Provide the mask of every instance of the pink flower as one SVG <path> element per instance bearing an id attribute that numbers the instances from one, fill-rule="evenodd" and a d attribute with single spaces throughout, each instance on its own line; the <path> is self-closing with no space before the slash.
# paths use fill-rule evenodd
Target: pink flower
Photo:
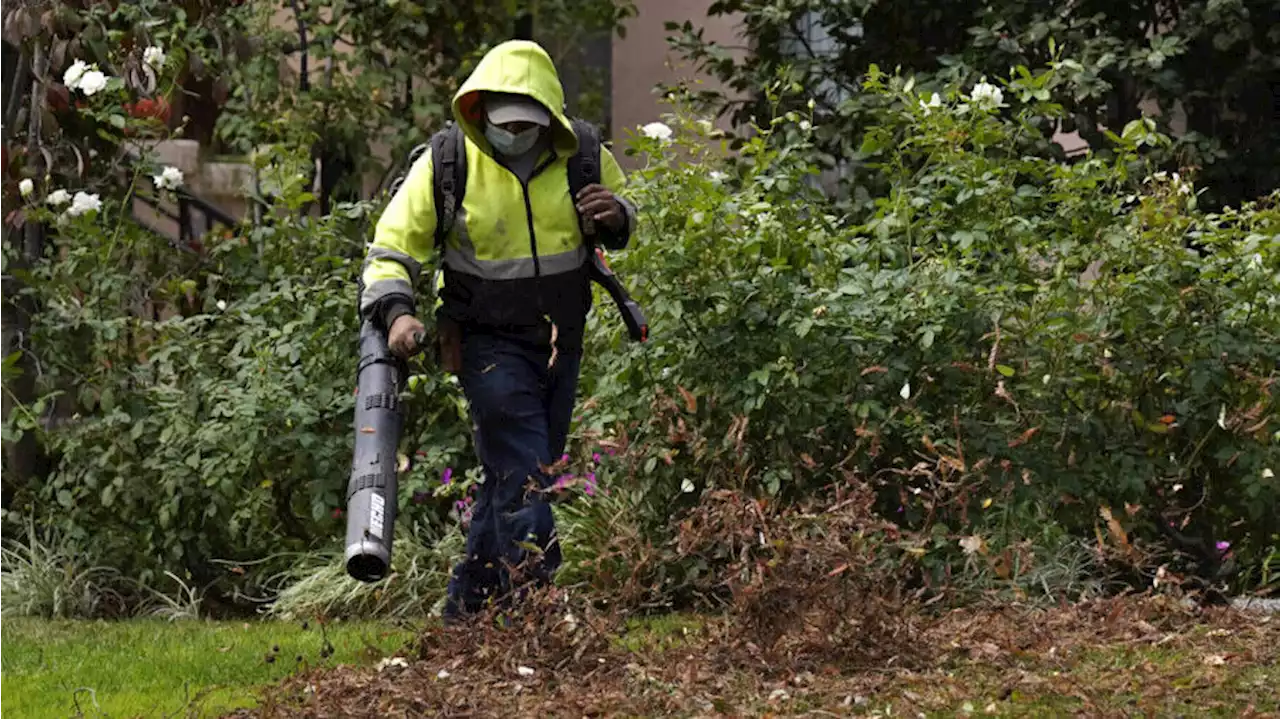
<path id="1" fill-rule="evenodd" d="M 593 464 L 594 463 L 599 464 L 601 460 L 601 455 L 598 453 L 594 453 L 592 457 Z"/>
<path id="2" fill-rule="evenodd" d="M 1219 541 L 1215 544 L 1217 549 L 1220 553 L 1224 553 L 1230 549 L 1231 543 L 1227 541 Z"/>

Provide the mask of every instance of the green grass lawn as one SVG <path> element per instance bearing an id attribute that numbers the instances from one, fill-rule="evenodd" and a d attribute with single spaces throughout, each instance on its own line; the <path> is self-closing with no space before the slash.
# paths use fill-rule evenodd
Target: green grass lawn
<path id="1" fill-rule="evenodd" d="M 0 625 L 0 681 L 5 719 L 67 717 L 159 717 L 216 716 L 231 709 L 254 705 L 257 687 L 280 680 L 302 666 L 369 663 L 399 648 L 414 634 L 410 627 L 398 629 L 386 623 L 329 623 L 322 632 L 313 622 L 304 630 L 302 623 L 135 620 L 114 622 L 65 621 L 7 618 Z M 326 634 L 334 649 L 333 657 L 321 657 Z"/>

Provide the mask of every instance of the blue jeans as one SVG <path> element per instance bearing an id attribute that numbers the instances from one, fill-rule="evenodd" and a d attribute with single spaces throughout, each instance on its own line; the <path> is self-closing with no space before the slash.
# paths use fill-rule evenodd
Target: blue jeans
<path id="1" fill-rule="evenodd" d="M 551 350 L 537 350 L 496 335 L 468 332 L 463 337 L 461 383 L 469 403 L 477 453 L 486 477 L 478 490 L 467 539 L 467 556 L 453 568 L 444 615 L 448 618 L 479 611 L 491 598 L 496 604 L 510 600 L 512 592 L 529 582 L 548 584 L 562 560 L 550 505 L 542 492 L 555 482 L 540 466 L 549 466 L 564 453 L 574 403 L 582 353 L 559 353 L 550 368 Z M 536 546 L 540 551 L 531 553 L 522 543 Z M 520 567 L 514 580 L 510 567 Z"/>

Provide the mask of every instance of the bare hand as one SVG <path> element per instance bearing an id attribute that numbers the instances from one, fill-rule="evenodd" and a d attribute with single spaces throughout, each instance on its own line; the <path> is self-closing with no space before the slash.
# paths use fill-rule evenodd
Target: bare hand
<path id="1" fill-rule="evenodd" d="M 393 323 L 388 335 L 388 345 L 392 352 L 403 358 L 408 358 L 422 349 L 419 345 L 419 338 L 425 335 L 425 326 L 413 315 L 406 314 L 398 317 Z"/>
<path id="2" fill-rule="evenodd" d="M 615 232 L 621 230 L 626 218 L 621 204 L 610 190 L 598 184 L 591 184 L 581 190 L 576 198 L 577 206 L 579 213 L 584 216 L 603 223 L 611 230 Z"/>

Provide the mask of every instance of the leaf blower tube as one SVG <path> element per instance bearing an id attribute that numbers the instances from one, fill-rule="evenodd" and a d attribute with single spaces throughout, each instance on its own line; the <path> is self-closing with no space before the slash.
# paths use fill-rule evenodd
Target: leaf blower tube
<path id="1" fill-rule="evenodd" d="M 377 582 L 389 573 L 398 496 L 397 451 L 403 425 L 400 401 L 408 366 L 390 351 L 386 333 L 370 320 L 364 320 L 359 337 L 360 358 L 357 371 L 354 454 L 351 474 L 347 490 L 347 519 L 345 563 L 348 574 L 355 579 L 365 582 Z"/>

